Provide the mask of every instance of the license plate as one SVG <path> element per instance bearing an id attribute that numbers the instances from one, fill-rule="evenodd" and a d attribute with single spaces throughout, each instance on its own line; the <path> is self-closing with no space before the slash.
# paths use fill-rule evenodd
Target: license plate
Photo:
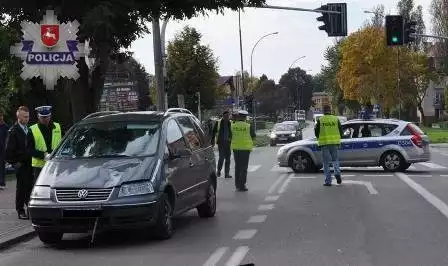
<path id="1" fill-rule="evenodd" d="M 288 139 L 284 137 L 280 137 L 282 138 L 279 138 L 279 140 L 286 140 Z"/>
<path id="2" fill-rule="evenodd" d="M 88 208 L 90 209 L 64 209 L 63 212 L 63 217 L 72 218 L 91 218 L 100 217 L 102 213 L 103 212 L 99 209 L 92 209 Z"/>

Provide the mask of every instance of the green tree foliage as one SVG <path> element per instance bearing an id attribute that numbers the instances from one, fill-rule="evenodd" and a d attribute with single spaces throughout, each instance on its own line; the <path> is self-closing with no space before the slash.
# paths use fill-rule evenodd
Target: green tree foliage
<path id="1" fill-rule="evenodd" d="M 154 18 L 170 17 L 176 19 L 183 19 L 206 13 L 211 10 L 223 12 L 226 7 L 235 10 L 247 5 L 256 6 L 264 4 L 266 0 L 228 0 L 224 1 L 196 0 L 183 1 L 161 0 L 143 0 L 127 1 L 123 0 L 109 1 L 95 0 L 81 1 L 42 0 L 38 1 L 12 0 L 3 0 L 0 9 L 0 14 L 8 15 L 11 21 L 9 25 L 16 33 L 20 32 L 20 24 L 24 19 L 37 22 L 41 20 L 45 10 L 50 8 L 55 10 L 61 22 L 77 19 L 81 25 L 79 35 L 79 41 L 89 40 L 97 63 L 93 71 L 89 71 L 83 59 L 78 62 L 81 78 L 74 82 L 59 82 L 57 90 L 61 90 L 68 93 L 71 100 L 72 110 L 74 121 L 82 118 L 85 114 L 97 110 L 104 82 L 104 75 L 107 70 L 112 55 L 118 53 L 122 49 L 128 48 L 134 40 L 148 32 L 147 25 Z M 43 90 L 42 82 L 33 82 L 33 90 Z M 21 37 L 17 34 L 14 38 L 14 42 L 19 41 Z"/>
<path id="2" fill-rule="evenodd" d="M 197 98 L 196 93 L 200 91 L 201 97 L 201 106 L 205 109 L 211 109 L 214 105 L 217 92 L 217 81 L 219 77 L 217 70 L 217 59 L 213 54 L 212 50 L 207 46 L 201 44 L 201 35 L 195 28 L 185 27 L 182 32 L 178 33 L 173 41 L 169 43 L 168 48 L 167 70 L 169 86 L 169 93 L 170 105 L 177 105 L 177 94 L 183 94 L 185 98 L 185 102 L 186 108 L 193 110 L 197 110 Z"/>
<path id="3" fill-rule="evenodd" d="M 259 87 L 254 94 L 255 96 L 255 100 L 257 104 L 257 114 L 264 114 L 272 116 L 276 115 L 279 110 L 287 109 L 285 103 L 288 102 L 288 93 L 287 88 L 277 84 L 276 85 L 274 80 L 269 80 L 264 74 L 261 79 L 261 83 Z"/>
<path id="4" fill-rule="evenodd" d="M 432 22 L 433 28 L 433 33 L 437 35 L 444 36 L 448 36 L 448 13 L 445 11 L 448 10 L 448 2 L 444 0 L 432 0 L 431 7 Z M 434 47 L 435 56 L 443 60 L 443 65 L 443 70 L 442 68 L 443 73 L 448 74 L 448 42 L 444 41 L 435 43 L 437 44 Z"/>
<path id="5" fill-rule="evenodd" d="M 287 88 L 290 98 L 296 109 L 309 110 L 312 104 L 313 83 L 312 80 L 313 80 L 311 75 L 306 74 L 306 72 L 299 67 L 289 69 L 287 73 L 283 74 L 280 80 L 279 84 L 282 86 Z"/>
<path id="6" fill-rule="evenodd" d="M 423 18 L 423 9 L 421 5 L 415 6 L 414 0 L 400 0 L 397 5 L 400 16 L 401 15 L 404 17 L 405 21 L 417 21 L 416 30 L 416 34 L 424 34 L 426 29 L 425 24 Z M 409 44 L 409 48 L 415 51 L 420 51 L 424 50 L 425 46 L 422 38 L 416 38 L 414 43 Z"/>

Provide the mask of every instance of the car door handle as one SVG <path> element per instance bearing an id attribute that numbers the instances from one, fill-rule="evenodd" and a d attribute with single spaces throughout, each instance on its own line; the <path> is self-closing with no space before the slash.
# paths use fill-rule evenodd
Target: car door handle
<path id="1" fill-rule="evenodd" d="M 191 161 L 190 160 L 189 165 L 190 167 L 194 167 L 195 164 Z"/>
<path id="2" fill-rule="evenodd" d="M 369 144 L 365 143 L 363 145 L 364 148 L 368 147 L 368 145 Z"/>

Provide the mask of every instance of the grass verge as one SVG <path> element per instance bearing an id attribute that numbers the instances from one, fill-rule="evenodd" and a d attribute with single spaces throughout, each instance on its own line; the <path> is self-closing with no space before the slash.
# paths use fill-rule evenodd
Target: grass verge
<path id="1" fill-rule="evenodd" d="M 255 146 L 257 147 L 261 147 L 268 146 L 270 142 L 270 140 L 269 136 L 265 135 L 258 135 L 256 138 L 255 142 Z"/>
<path id="2" fill-rule="evenodd" d="M 448 130 L 446 129 L 432 128 L 426 127 L 423 129 L 429 137 L 430 141 L 432 144 L 441 143 L 448 143 Z"/>

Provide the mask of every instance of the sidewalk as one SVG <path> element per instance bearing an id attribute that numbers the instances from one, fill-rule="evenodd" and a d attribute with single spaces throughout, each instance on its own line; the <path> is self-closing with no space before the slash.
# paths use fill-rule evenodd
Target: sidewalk
<path id="1" fill-rule="evenodd" d="M 19 220 L 17 217 L 17 213 L 15 209 L 15 193 L 16 183 L 15 179 L 7 181 L 7 188 L 4 190 L 0 190 L 0 250 L 7 248 L 13 245 L 30 238 L 35 235 L 34 230 L 31 225 L 30 220 Z"/>

